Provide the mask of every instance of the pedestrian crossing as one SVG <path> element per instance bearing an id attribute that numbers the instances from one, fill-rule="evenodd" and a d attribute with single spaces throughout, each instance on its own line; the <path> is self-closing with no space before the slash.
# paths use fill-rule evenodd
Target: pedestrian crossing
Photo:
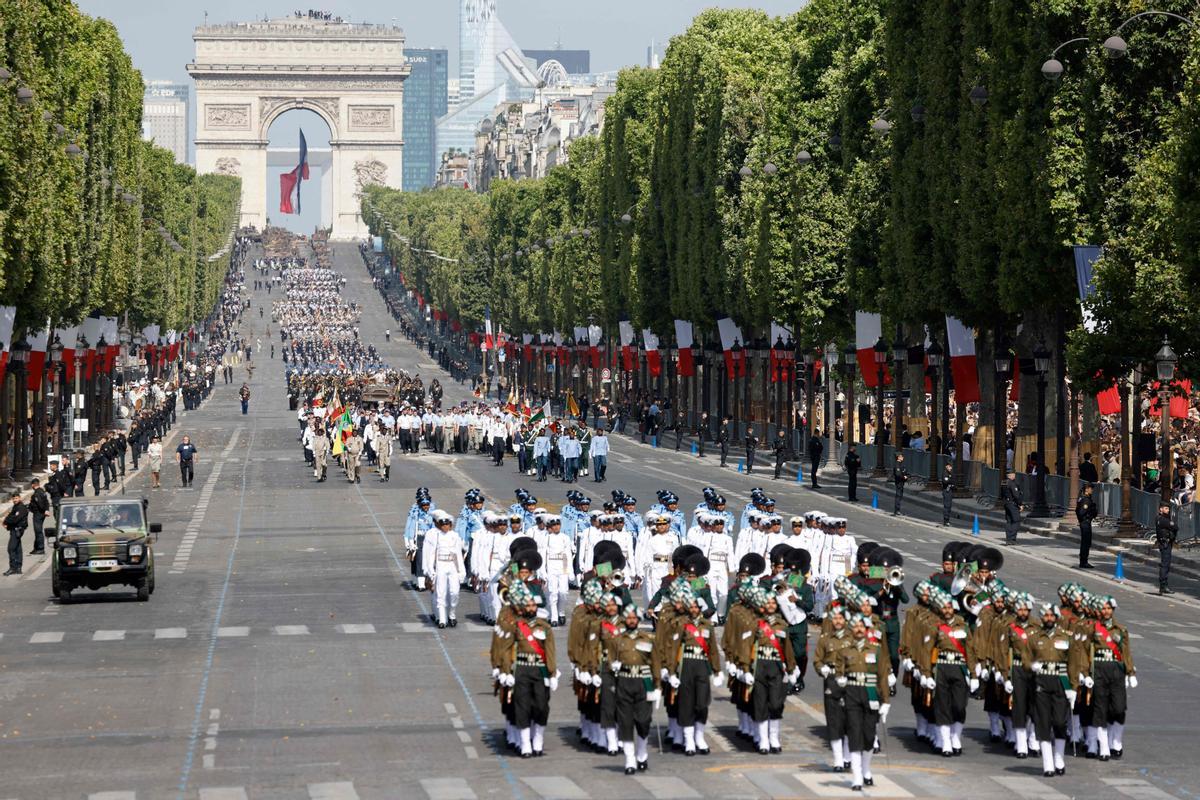
<path id="1" fill-rule="evenodd" d="M 888 798 L 899 800 L 935 796 L 949 776 L 928 774 L 902 767 L 892 770 L 876 769 L 873 786 L 865 794 L 851 790 L 849 776 L 818 768 L 777 767 L 769 766 L 731 773 L 696 770 L 683 776 L 659 773 L 660 763 L 651 755 L 652 770 L 629 777 L 618 774 L 606 779 L 603 794 L 636 800 L 691 800 L 732 795 L 776 800 L 803 798 Z M 200 787 L 186 796 L 202 800 L 257 800 L 261 798 L 292 798 L 312 800 L 356 800 L 379 795 L 364 785 L 361 792 L 352 780 L 308 784 L 290 791 L 276 788 L 233 786 Z M 972 777 L 973 796 L 987 800 L 1020 797 L 1024 800 L 1067 800 L 1080 794 L 1082 787 L 1061 785 L 1063 779 L 1047 780 L 1037 777 L 1006 774 Z M 530 775 L 523 769 L 514 778 L 522 795 L 540 800 L 587 800 L 600 794 L 584 777 L 558 774 Z M 406 786 L 401 796 L 437 800 L 480 800 L 494 795 L 495 779 L 470 779 L 462 777 L 432 777 L 418 779 L 420 790 Z M 1133 800 L 1175 800 L 1175 796 L 1144 779 L 1122 777 L 1091 780 L 1085 794 Z M 147 800 L 153 793 L 128 790 L 107 790 L 86 795 L 87 800 Z M 950 780 L 963 780 L 965 776 L 955 776 Z"/>

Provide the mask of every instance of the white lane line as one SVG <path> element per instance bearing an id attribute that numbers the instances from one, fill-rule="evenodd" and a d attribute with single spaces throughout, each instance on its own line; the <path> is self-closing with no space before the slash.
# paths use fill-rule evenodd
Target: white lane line
<path id="1" fill-rule="evenodd" d="M 29 643 L 33 644 L 54 643 L 61 643 L 66 632 L 36 632 L 30 638 Z"/>
<path id="2" fill-rule="evenodd" d="M 249 627 L 243 626 L 231 626 L 227 627 L 219 627 L 216 635 L 221 638 L 232 637 L 245 637 L 249 635 Z"/>
<path id="3" fill-rule="evenodd" d="M 120 641 L 125 639 L 126 631 L 122 630 L 98 630 L 93 633 L 92 641 Z"/>
<path id="4" fill-rule="evenodd" d="M 132 791 L 104 791 L 106 792 L 93 793 L 88 795 L 88 800 L 136 800 L 136 793 Z"/>
<path id="5" fill-rule="evenodd" d="M 1002 776 L 990 776 L 992 780 L 1011 791 L 1015 796 L 1025 798 L 1025 800 L 1067 800 L 1067 796 L 1049 787 L 1041 780 L 1030 777 Z"/>
<path id="6" fill-rule="evenodd" d="M 281 625 L 273 627 L 273 633 L 277 635 L 285 636 L 306 635 L 310 633 L 307 625 Z"/>
<path id="7" fill-rule="evenodd" d="M 544 777 L 522 777 L 521 780 L 537 793 L 547 800 L 587 800 L 591 796 L 570 779 L 563 776 L 546 776 Z"/>
<path id="8" fill-rule="evenodd" d="M 1115 789 L 1123 795 L 1138 800 L 1173 800 L 1173 796 L 1144 780 L 1128 778 L 1101 778 L 1103 782 Z"/>
<path id="9" fill-rule="evenodd" d="M 307 788 L 311 800 L 360 800 L 352 782 L 332 782 L 328 783 L 309 784 Z"/>
<path id="10" fill-rule="evenodd" d="M 188 566 L 194 542 L 208 508 L 214 488 L 227 461 L 240 436 L 241 428 L 233 432 L 232 436 L 213 466 L 212 471 L 205 481 L 187 527 L 187 531 L 171 564 L 169 574 L 182 574 Z"/>
<path id="11" fill-rule="evenodd" d="M 688 800 L 702 796 L 680 778 L 671 776 L 637 776 L 635 780 L 656 800 Z"/>
<path id="12" fill-rule="evenodd" d="M 1200 636 L 1194 634 L 1178 632 L 1173 632 L 1159 631 L 1159 635 L 1171 638 L 1179 641 L 1188 642 L 1200 642 Z"/>
<path id="13" fill-rule="evenodd" d="M 1200 648 L 1194 646 L 1184 645 L 1180 645 L 1176 647 L 1182 651 L 1194 654 L 1200 653 Z"/>
<path id="14" fill-rule="evenodd" d="M 156 629 L 154 639 L 183 639 L 187 637 L 187 628 L 174 627 L 172 628 L 162 628 Z"/>
<path id="15" fill-rule="evenodd" d="M 372 624 L 341 624 L 336 627 L 341 633 L 348 634 L 372 634 L 376 632 L 376 627 Z"/>
<path id="16" fill-rule="evenodd" d="M 420 783 L 430 800 L 476 800 L 477 795 L 470 787 L 465 779 L 459 778 L 440 778 L 438 779 L 421 779 Z"/>
<path id="17" fill-rule="evenodd" d="M 248 796 L 244 787 L 216 787 L 212 788 L 202 788 L 198 791 L 200 800 L 248 800 Z"/>

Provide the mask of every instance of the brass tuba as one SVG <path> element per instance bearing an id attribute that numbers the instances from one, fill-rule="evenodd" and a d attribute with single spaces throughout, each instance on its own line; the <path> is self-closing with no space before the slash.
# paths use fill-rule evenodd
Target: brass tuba
<path id="1" fill-rule="evenodd" d="M 898 566 L 894 566 L 887 569 L 885 576 L 885 582 L 894 587 L 902 585 L 904 580 L 904 571 L 902 567 Z"/>
<path id="2" fill-rule="evenodd" d="M 963 565 L 956 573 L 951 584 L 951 594 L 957 597 L 963 609 L 974 616 L 978 616 L 987 602 L 976 597 L 985 587 L 978 579 L 978 565 L 973 562 Z"/>

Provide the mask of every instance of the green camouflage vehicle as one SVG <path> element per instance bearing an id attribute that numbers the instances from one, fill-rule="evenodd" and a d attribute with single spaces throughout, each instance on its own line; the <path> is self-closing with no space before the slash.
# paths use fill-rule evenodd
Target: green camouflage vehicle
<path id="1" fill-rule="evenodd" d="M 62 499 L 58 527 L 46 527 L 47 534 L 56 536 L 51 572 L 53 594 L 63 603 L 70 603 L 73 590 L 80 588 L 97 589 L 111 585 L 126 585 L 135 588 L 140 601 L 147 601 L 155 586 L 153 545 L 161 528 L 161 523 L 147 523 L 148 500 L 129 497 L 77 497 Z"/>

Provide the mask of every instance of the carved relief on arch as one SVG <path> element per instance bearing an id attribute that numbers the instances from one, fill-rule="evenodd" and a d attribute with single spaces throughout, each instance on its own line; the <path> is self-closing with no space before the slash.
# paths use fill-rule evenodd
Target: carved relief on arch
<path id="1" fill-rule="evenodd" d="M 215 166 L 215 170 L 216 174 L 233 176 L 235 177 L 240 176 L 240 160 L 234 157 L 222 157 L 217 159 Z"/>
<path id="2" fill-rule="evenodd" d="M 385 185 L 387 177 L 387 168 L 385 164 L 373 158 L 358 161 L 354 162 L 355 184 L 355 197 L 360 198 L 364 188 L 370 185 Z"/>
<path id="3" fill-rule="evenodd" d="M 260 97 L 260 118 L 265 125 L 277 115 L 282 109 L 305 108 L 312 110 L 320 109 L 328 120 L 334 120 L 331 133 L 336 135 L 336 124 L 339 117 L 339 101 L 334 98 L 288 97 L 270 96 Z"/>

